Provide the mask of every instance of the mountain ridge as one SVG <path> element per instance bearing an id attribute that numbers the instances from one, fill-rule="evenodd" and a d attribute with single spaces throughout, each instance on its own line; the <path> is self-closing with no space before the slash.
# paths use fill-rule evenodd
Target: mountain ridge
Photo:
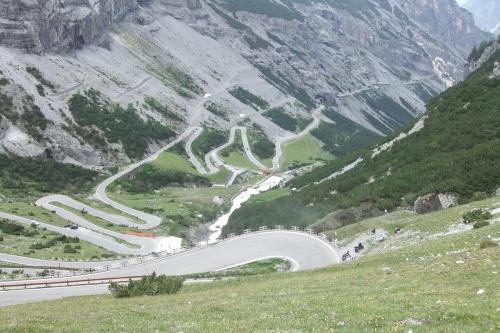
<path id="1" fill-rule="evenodd" d="M 237 0 L 219 0 L 119 1 L 100 1 L 92 9 L 86 1 L 66 2 L 66 12 L 57 14 L 61 7 L 52 3 L 58 23 L 53 43 L 42 43 L 34 51 L 47 51 L 41 57 L 4 46 L 0 48 L 2 78 L 7 84 L 0 88 L 3 94 L 16 101 L 30 98 L 47 121 L 45 125 L 30 124 L 22 117 L 24 106 L 21 102 L 13 103 L 8 112 L 19 116 L 1 117 L 1 150 L 24 156 L 43 156 L 47 148 L 56 160 L 91 167 L 102 167 L 125 162 L 135 157 L 128 155 L 121 140 L 113 140 L 105 130 L 97 129 L 92 133 L 112 149 L 99 149 L 75 120 L 68 102 L 72 95 L 94 89 L 100 92 L 102 99 L 125 109 L 129 103 L 142 120 L 159 123 L 178 133 L 184 126 L 200 124 L 226 130 L 243 115 L 262 128 L 268 138 L 274 141 L 287 135 L 287 131 L 257 110 L 229 93 L 240 87 L 272 106 L 282 106 L 286 115 L 307 120 L 316 103 L 324 104 L 349 122 L 348 126 L 335 124 L 325 118 L 316 138 L 323 139 L 332 131 L 342 131 L 347 138 L 356 133 L 359 126 L 373 133 L 373 137 L 389 134 L 425 111 L 425 101 L 462 77 L 466 48 L 478 43 L 487 35 L 475 28 L 470 15 L 450 1 L 445 5 L 439 2 L 406 3 L 401 1 L 367 1 L 359 8 L 337 1 L 292 1 L 280 6 L 270 0 L 260 0 L 249 6 Z M 37 14 L 39 1 L 12 2 L 4 0 L 0 18 L 13 21 L 12 7 L 19 12 L 21 4 L 30 4 Z M 229 116 L 221 117 L 205 110 L 207 99 L 231 111 Z M 148 146 L 145 153 L 152 152 L 166 142 L 145 136 Z M 156 99 L 160 112 L 146 103 L 146 97 Z M 63 19 L 83 12 L 81 22 Z M 338 141 L 326 143 L 329 150 L 345 143 Z M 86 24 L 97 21 L 96 29 L 87 31 Z M 73 33 L 59 35 L 62 26 Z M 107 37 L 94 39 L 102 31 L 107 32 Z M 32 27 L 42 19 L 34 17 Z M 83 40 L 79 40 L 79 32 L 85 32 Z M 427 10 L 415 10 L 419 5 Z M 459 44 L 464 46 L 453 50 Z"/>

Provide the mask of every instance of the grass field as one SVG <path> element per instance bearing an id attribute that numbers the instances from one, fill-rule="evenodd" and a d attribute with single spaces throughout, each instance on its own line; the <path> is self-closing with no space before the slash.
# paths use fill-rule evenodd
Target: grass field
<path id="1" fill-rule="evenodd" d="M 133 208 L 147 212 L 162 217 L 164 222 L 156 229 L 151 232 L 160 235 L 171 235 L 185 237 L 189 227 L 208 222 L 214 219 L 216 215 L 227 209 L 233 196 L 237 194 L 240 189 L 237 185 L 229 188 L 221 187 L 166 187 L 159 190 L 154 193 L 146 193 L 134 194 L 120 191 L 118 188 L 107 194 L 114 200 Z M 214 197 L 220 197 L 224 199 L 224 204 L 220 207 L 213 203 Z"/>
<path id="2" fill-rule="evenodd" d="M 230 150 L 228 156 L 221 156 L 222 158 L 226 163 L 235 167 L 241 168 L 258 171 L 257 167 L 248 160 L 245 155 L 241 151 L 237 150 Z"/>
<path id="3" fill-rule="evenodd" d="M 196 170 L 193 166 L 185 157 L 175 153 L 169 152 L 164 152 L 151 164 L 161 170 L 168 171 L 178 171 L 190 173 L 197 174 Z"/>
<path id="4" fill-rule="evenodd" d="M 11 214 L 16 215 L 35 220 L 41 222 L 47 223 L 58 226 L 63 226 L 69 223 L 68 221 L 45 209 L 38 207 L 31 203 L 23 202 L 15 201 L 17 202 L 8 202 L 0 203 L 0 211 Z"/>
<path id="5" fill-rule="evenodd" d="M 178 295 L 124 299 L 115 299 L 110 296 L 80 297 L 42 303 L 0 308 L 0 319 L 6 332 L 36 332 L 40 331 L 63 332 L 138 332 L 317 332 L 442 332 L 497 332 L 500 328 L 500 289 L 498 285 L 498 268 L 500 264 L 500 247 L 480 249 L 479 243 L 483 238 L 500 236 L 500 223 L 453 235 L 439 239 L 422 241 L 415 245 L 361 258 L 356 261 L 309 272 L 260 275 L 202 285 L 187 286 Z"/>
<path id="6" fill-rule="evenodd" d="M 333 156 L 326 152 L 322 150 L 318 142 L 312 135 L 308 134 L 303 136 L 298 139 L 288 143 L 284 145 L 283 150 L 283 155 L 280 163 L 282 169 L 286 169 L 293 165 L 297 165 L 310 164 L 316 162 L 318 159 L 329 160 L 333 159 Z"/>
<path id="7" fill-rule="evenodd" d="M 228 164 L 237 167 L 252 170 L 258 171 L 258 168 L 247 159 L 245 154 L 243 150 L 243 144 L 240 131 L 236 131 L 235 136 L 234 142 L 232 145 L 221 151 L 219 156 Z"/>

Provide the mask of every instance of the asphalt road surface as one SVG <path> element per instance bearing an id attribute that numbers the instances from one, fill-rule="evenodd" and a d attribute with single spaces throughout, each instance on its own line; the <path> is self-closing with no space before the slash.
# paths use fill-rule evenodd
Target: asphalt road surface
<path id="1" fill-rule="evenodd" d="M 295 270 L 308 270 L 327 266 L 339 262 L 337 252 L 326 242 L 316 237 L 304 233 L 289 231 L 270 231 L 241 236 L 202 248 L 189 251 L 173 256 L 161 258 L 149 262 L 111 271 L 84 275 L 83 278 L 97 279 L 102 278 L 123 277 L 145 275 L 153 273 L 171 275 L 180 275 L 216 271 L 269 257 L 288 258 L 293 264 Z M 103 286 L 88 286 L 84 287 L 50 288 L 41 289 L 0 291 L 0 305 L 4 306 L 12 304 L 25 303 L 78 295 L 86 295 L 103 292 Z M 82 276 L 66 278 L 58 278 L 48 279 L 52 282 L 81 280 Z"/>

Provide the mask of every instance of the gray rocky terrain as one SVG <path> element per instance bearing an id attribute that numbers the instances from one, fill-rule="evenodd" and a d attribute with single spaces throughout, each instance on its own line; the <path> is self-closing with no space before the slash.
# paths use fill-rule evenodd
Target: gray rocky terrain
<path id="1" fill-rule="evenodd" d="M 386 135 L 423 113 L 426 100 L 462 78 L 465 60 L 473 46 L 489 36 L 475 26 L 471 15 L 451 0 L 439 1 L 368 0 L 353 4 L 346 1 L 294 0 L 285 1 L 195 0 L 0 0 L 0 93 L 5 107 L 0 109 L 0 150 L 26 156 L 49 154 L 58 160 L 93 167 L 105 166 L 135 158 L 128 155 L 120 142 L 113 142 L 103 129 L 78 122 L 69 107 L 71 97 L 92 88 L 99 92 L 103 103 L 116 103 L 125 108 L 130 104 L 143 121 L 162 124 L 178 132 L 188 125 L 204 125 L 228 129 L 241 119 L 247 117 L 260 126 L 273 141 L 290 134 L 261 114 L 266 110 L 253 107 L 230 92 L 239 87 L 264 100 L 271 106 L 284 105 L 284 110 L 295 116 L 311 118 L 310 113 L 320 103 L 379 135 Z M 208 100 L 222 106 L 230 113 L 227 118 L 207 111 L 204 106 Z M 96 149 L 96 144 L 81 132 L 89 129 L 108 143 L 107 149 Z M 154 152 L 164 141 L 150 139 L 147 150 Z M 156 100 L 162 108 L 148 106 L 147 98 Z"/>

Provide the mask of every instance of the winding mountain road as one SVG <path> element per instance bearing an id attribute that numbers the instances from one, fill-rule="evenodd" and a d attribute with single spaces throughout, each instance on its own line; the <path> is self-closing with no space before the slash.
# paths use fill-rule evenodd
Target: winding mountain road
<path id="1" fill-rule="evenodd" d="M 181 275 L 206 272 L 212 272 L 271 257 L 286 258 L 293 263 L 295 270 L 308 270 L 322 267 L 339 262 L 337 252 L 325 241 L 317 237 L 304 233 L 289 231 L 270 231 L 246 235 L 222 241 L 216 244 L 148 262 L 110 271 L 85 275 L 83 279 L 107 279 L 111 278 L 146 275 L 155 272 L 159 274 L 174 275 Z M 7 305 L 32 302 L 71 296 L 95 294 L 106 290 L 101 286 L 88 286 L 84 288 L 78 287 L 40 289 L 32 290 L 14 290 L 0 291 L 0 305 Z M 65 278 L 56 278 L 38 281 L 62 282 L 82 280 L 82 276 Z M 8 288 L 9 283 L 5 283 L 5 287 Z M 36 279 L 29 282 L 37 282 Z"/>

